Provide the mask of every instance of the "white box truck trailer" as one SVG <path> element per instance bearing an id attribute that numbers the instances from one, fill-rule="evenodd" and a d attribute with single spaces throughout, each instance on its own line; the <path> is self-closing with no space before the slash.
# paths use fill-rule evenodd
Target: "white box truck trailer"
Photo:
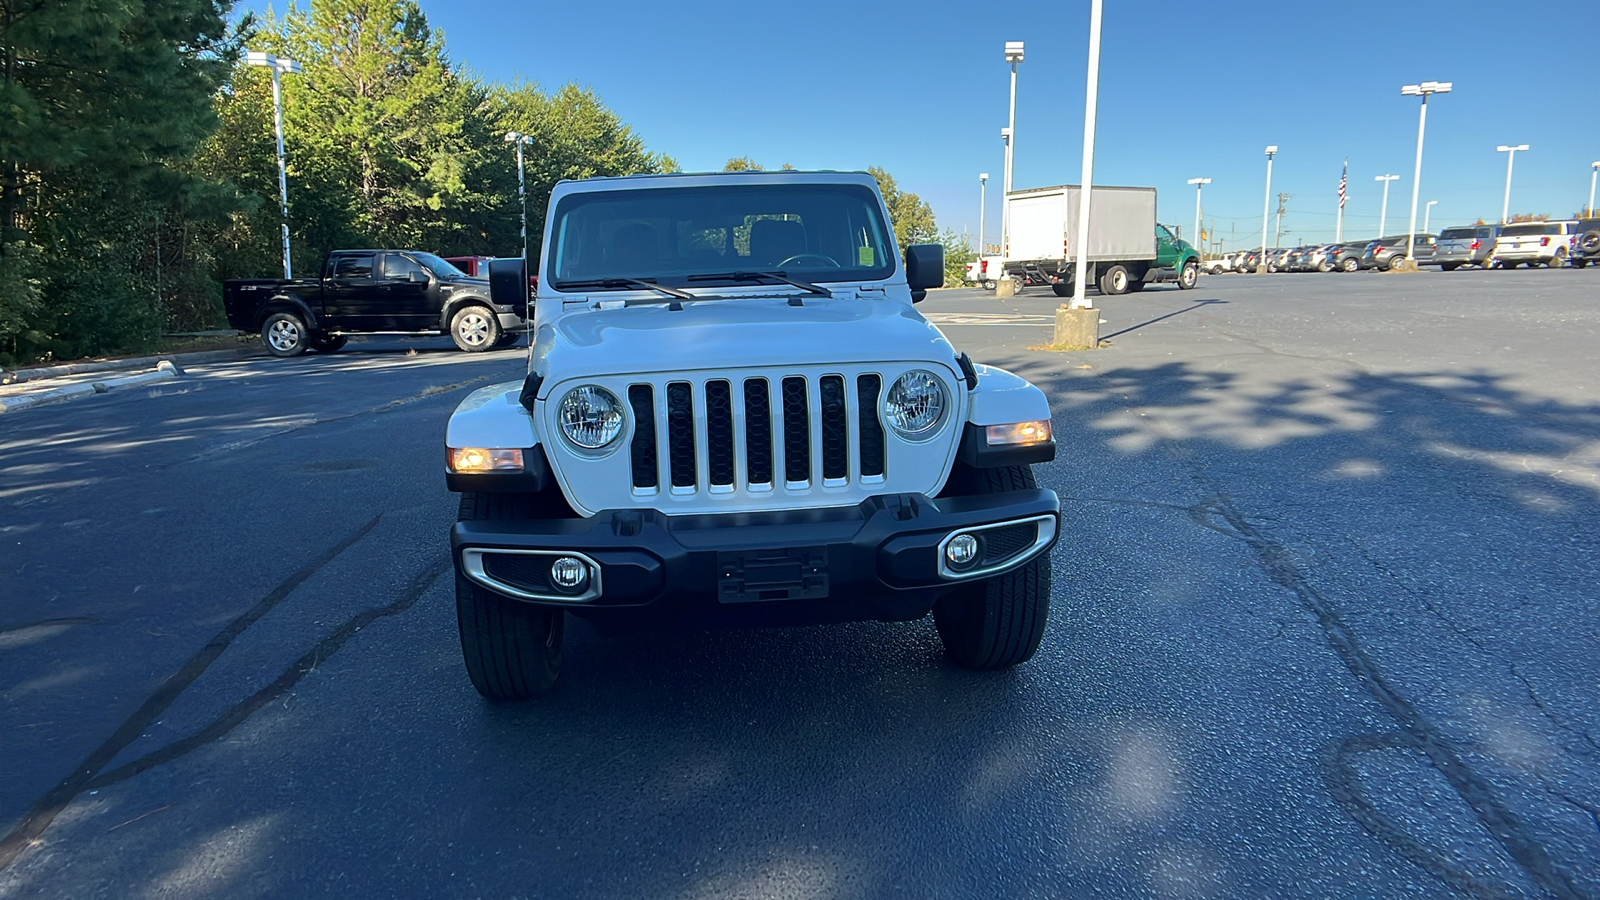
<path id="1" fill-rule="evenodd" d="M 1147 284 L 1172 281 L 1182 289 L 1192 289 L 1198 281 L 1200 258 L 1195 249 L 1156 221 L 1156 192 L 1155 188 L 1094 186 L 1092 193 L 1086 263 L 1094 268 L 1088 273 L 1103 294 L 1119 294 L 1141 290 Z M 1010 207 L 1009 248 L 1003 270 L 1019 285 L 1049 285 L 1058 296 L 1070 296 L 1076 274 L 1078 225 L 1081 196 L 1080 186 L 1066 185 L 1010 192 L 1008 196 Z"/>

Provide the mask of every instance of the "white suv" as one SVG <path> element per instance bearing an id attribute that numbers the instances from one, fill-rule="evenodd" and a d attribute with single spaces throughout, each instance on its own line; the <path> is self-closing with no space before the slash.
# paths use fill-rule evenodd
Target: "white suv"
<path id="1" fill-rule="evenodd" d="M 1499 261 L 1503 269 L 1512 269 L 1525 262 L 1531 267 L 1541 264 L 1557 269 L 1566 263 L 1571 254 L 1571 245 L 1574 239 L 1574 221 L 1518 222 L 1504 227 L 1497 238 L 1492 257 Z"/>
<path id="2" fill-rule="evenodd" d="M 943 251 L 936 243 L 898 248 L 876 181 L 867 173 L 785 172 L 649 176 L 563 181 L 550 194 L 527 379 L 482 388 L 462 401 L 448 423 L 446 486 L 463 494 L 451 540 L 461 641 L 468 675 L 479 692 L 495 701 L 528 698 L 551 690 L 561 667 L 564 618 L 570 612 L 604 631 L 654 628 L 667 621 L 795 624 L 933 618 L 948 654 L 957 665 L 992 670 L 1028 660 L 1040 644 L 1050 603 L 1050 550 L 1059 532 L 1060 500 L 1037 484 L 1030 465 L 1055 458 L 1044 392 L 1008 371 L 974 363 L 912 306 L 943 281 Z M 492 293 L 520 305 L 529 285 L 520 260 L 495 260 L 490 267 Z"/>

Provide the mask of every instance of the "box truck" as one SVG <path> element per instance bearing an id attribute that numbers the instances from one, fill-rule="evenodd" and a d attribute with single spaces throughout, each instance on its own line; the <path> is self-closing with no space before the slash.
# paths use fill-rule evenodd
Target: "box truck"
<path id="1" fill-rule="evenodd" d="M 1192 289 L 1197 282 L 1201 257 L 1193 247 L 1156 222 L 1156 192 L 1155 188 L 1094 186 L 1092 193 L 1086 263 L 1091 268 L 1088 273 L 1103 294 L 1112 295 L 1142 290 L 1146 284 L 1171 281 L 1183 289 Z M 1009 244 L 1003 271 L 1020 285 L 1048 285 L 1061 297 L 1071 296 L 1078 262 L 1076 258 L 1081 188 L 1075 184 L 1010 192 L 1008 199 L 1010 207 Z"/>

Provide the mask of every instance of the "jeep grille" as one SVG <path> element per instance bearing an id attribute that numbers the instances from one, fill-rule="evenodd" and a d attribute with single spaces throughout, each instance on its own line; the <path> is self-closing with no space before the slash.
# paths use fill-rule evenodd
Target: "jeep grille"
<path id="1" fill-rule="evenodd" d="M 880 375 L 868 373 L 851 380 L 835 373 L 815 379 L 802 376 L 786 376 L 777 382 L 778 404 L 772 403 L 774 386 L 766 377 L 744 377 L 737 387 L 727 379 L 711 379 L 699 385 L 684 381 L 672 381 L 661 387 L 643 384 L 629 385 L 627 392 L 636 424 L 630 448 L 631 482 L 636 489 L 657 488 L 661 482 L 658 459 L 668 460 L 666 476 L 673 493 L 732 491 L 737 485 L 754 492 L 773 490 L 775 471 L 782 471 L 787 489 L 803 488 L 816 483 L 837 487 L 859 479 L 880 480 L 885 472 L 885 440 L 877 409 L 881 386 Z M 743 441 L 736 441 L 735 396 L 742 397 Z M 665 409 L 665 435 L 657 433 L 657 402 Z M 852 429 L 856 451 L 852 460 Z"/>

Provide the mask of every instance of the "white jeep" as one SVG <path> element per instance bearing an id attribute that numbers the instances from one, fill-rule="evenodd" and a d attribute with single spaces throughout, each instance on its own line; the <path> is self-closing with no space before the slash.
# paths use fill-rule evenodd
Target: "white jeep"
<path id="1" fill-rule="evenodd" d="M 669 623 L 800 624 L 934 617 L 948 655 L 963 667 L 1000 668 L 1026 661 L 1038 647 L 1049 611 L 1051 548 L 1059 532 L 1059 500 L 1036 484 L 1030 464 L 1054 459 L 1050 409 L 1042 391 L 1010 372 L 974 363 L 912 307 L 943 280 L 942 247 L 916 244 L 900 255 L 875 180 L 867 174 L 782 172 L 604 178 L 560 183 L 552 193 L 542 249 L 527 378 L 476 390 L 452 413 L 447 432 L 447 484 L 463 496 L 451 537 L 460 633 L 467 670 L 477 691 L 493 700 L 521 699 L 550 691 L 561 667 L 565 613 L 584 617 L 600 631 L 658 627 Z M 528 282 L 520 259 L 490 263 L 495 302 L 525 302 Z"/>

